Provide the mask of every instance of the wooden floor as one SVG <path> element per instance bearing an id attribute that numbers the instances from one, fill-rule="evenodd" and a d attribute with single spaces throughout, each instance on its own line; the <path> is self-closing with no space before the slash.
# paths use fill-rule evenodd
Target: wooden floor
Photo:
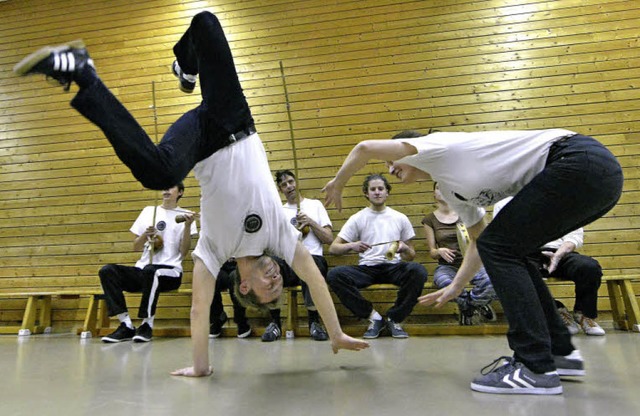
<path id="1" fill-rule="evenodd" d="M 358 353 L 346 352 L 333 355 L 327 342 L 314 342 L 305 337 L 262 344 L 259 338 L 244 339 L 224 338 L 210 341 L 215 375 L 204 379 L 173 378 L 167 374 L 171 370 L 190 363 L 190 340 L 186 338 L 157 338 L 150 344 L 103 344 L 97 339 L 80 340 L 76 335 L 0 336 L 0 415 L 134 415 L 191 415 L 292 415 L 317 416 L 349 415 L 600 415 L 633 416 L 640 415 L 640 334 L 610 330 L 606 337 L 577 336 L 573 340 L 586 358 L 588 375 L 581 380 L 563 381 L 564 394 L 560 396 L 502 396 L 471 392 L 469 383 L 482 367 L 498 356 L 509 354 L 504 335 L 416 337 L 398 341 L 387 337 L 372 341 L 370 350 Z"/>

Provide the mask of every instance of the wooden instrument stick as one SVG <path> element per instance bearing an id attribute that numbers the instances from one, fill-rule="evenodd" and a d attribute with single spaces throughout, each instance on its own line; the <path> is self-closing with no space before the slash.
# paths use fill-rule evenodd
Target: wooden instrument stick
<path id="1" fill-rule="evenodd" d="M 297 157 L 297 151 L 294 136 L 294 132 L 292 122 L 289 98 L 282 60 L 279 63 L 285 98 L 286 109 L 291 142 L 294 167 L 294 173 L 296 177 L 296 192 L 295 197 L 296 211 L 297 215 L 300 211 L 300 197 L 301 193 Z M 309 231 L 308 226 L 305 225 L 306 231 L 298 227 L 297 227 L 305 236 Z"/>

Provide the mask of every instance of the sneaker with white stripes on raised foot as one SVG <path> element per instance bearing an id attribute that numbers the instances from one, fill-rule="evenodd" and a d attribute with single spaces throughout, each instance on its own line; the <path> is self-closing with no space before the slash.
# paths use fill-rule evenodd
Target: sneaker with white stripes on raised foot
<path id="1" fill-rule="evenodd" d="M 64 90 L 68 91 L 72 82 L 78 80 L 82 72 L 87 68 L 95 69 L 94 64 L 88 53 L 82 40 L 75 40 L 65 44 L 54 46 L 45 46 L 27 56 L 14 66 L 13 71 L 20 76 L 39 73 L 54 79 L 64 86 Z"/>

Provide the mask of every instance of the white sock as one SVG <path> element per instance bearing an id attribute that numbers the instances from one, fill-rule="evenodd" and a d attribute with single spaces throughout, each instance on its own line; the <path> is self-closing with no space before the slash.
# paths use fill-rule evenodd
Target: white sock
<path id="1" fill-rule="evenodd" d="M 374 309 L 370 315 L 369 318 L 369 320 L 373 321 L 374 320 L 381 320 L 383 319 L 381 315 Z"/>
<path id="2" fill-rule="evenodd" d="M 153 328 L 154 316 L 151 317 L 145 318 L 144 318 L 142 322 L 142 324 L 146 323 L 152 328 Z"/>
<path id="3" fill-rule="evenodd" d="M 125 324 L 129 329 L 134 329 L 131 319 L 128 313 L 129 312 L 123 312 L 125 313 L 118 314 L 117 317 L 120 322 Z"/>

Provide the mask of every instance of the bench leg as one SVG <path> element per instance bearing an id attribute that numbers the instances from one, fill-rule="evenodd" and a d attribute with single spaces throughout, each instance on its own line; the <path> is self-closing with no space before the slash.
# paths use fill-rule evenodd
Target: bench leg
<path id="1" fill-rule="evenodd" d="M 98 306 L 99 314 L 98 318 L 99 324 L 99 328 L 110 328 L 110 320 L 107 306 L 106 301 L 103 294 L 99 296 Z"/>
<path id="2" fill-rule="evenodd" d="M 298 322 L 297 297 L 297 291 L 292 289 L 288 290 L 288 302 L 287 331 L 292 331 L 293 336 L 297 336 L 296 330 Z"/>
<path id="3" fill-rule="evenodd" d="M 631 281 L 627 280 L 622 281 L 620 286 L 621 292 L 625 306 L 628 329 L 633 331 L 640 332 L 640 309 L 637 302 Z"/>
<path id="4" fill-rule="evenodd" d="M 90 338 L 96 333 L 97 324 L 98 308 L 98 301 L 95 295 L 90 297 L 84 322 L 81 334 L 80 333 L 81 339 Z"/>
<path id="5" fill-rule="evenodd" d="M 42 329 L 42 333 L 48 334 L 52 332 L 52 314 L 51 303 L 52 301 L 51 296 L 43 296 L 40 300 L 40 306 L 39 325 Z"/>
<path id="6" fill-rule="evenodd" d="M 18 336 L 28 336 L 35 332 L 35 323 L 36 319 L 37 307 L 38 296 L 29 296 L 27 300 L 27 304 L 25 310 L 21 327 L 18 333 Z"/>
<path id="7" fill-rule="evenodd" d="M 95 335 L 98 335 L 98 330 L 102 328 L 108 328 L 110 325 L 106 302 L 103 294 L 95 294 L 90 297 L 84 322 L 80 335 L 82 339 L 90 338 Z"/>
<path id="8" fill-rule="evenodd" d="M 614 328 L 622 330 L 628 330 L 627 322 L 625 316 L 623 304 L 621 300 L 621 295 L 619 285 L 620 281 L 608 280 L 607 282 L 607 286 L 611 307 Z"/>

